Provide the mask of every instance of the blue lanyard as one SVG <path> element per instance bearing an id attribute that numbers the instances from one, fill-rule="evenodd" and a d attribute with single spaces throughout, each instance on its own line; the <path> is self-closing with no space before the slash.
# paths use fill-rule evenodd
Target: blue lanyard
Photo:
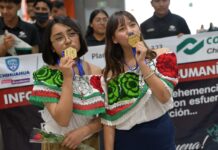
<path id="1" fill-rule="evenodd" d="M 139 66 L 137 62 L 136 61 L 136 65 L 137 66 L 133 67 L 128 66 L 126 62 L 123 63 L 128 67 L 128 68 L 130 71 L 134 71 L 138 69 Z M 132 51 L 135 59 L 136 52 L 136 48 L 134 47 L 132 47 Z"/>
<path id="2" fill-rule="evenodd" d="M 79 73 L 80 77 L 81 76 L 85 75 L 84 69 L 83 68 L 81 59 L 78 59 L 76 63 Z"/>
<path id="3" fill-rule="evenodd" d="M 132 51 L 135 58 L 136 52 L 136 47 L 132 47 Z"/>
<path id="4" fill-rule="evenodd" d="M 79 59 L 76 61 L 76 65 L 78 69 L 80 77 L 81 76 L 85 75 L 84 69 L 83 68 L 81 59 Z M 58 66 L 60 64 L 60 60 L 58 57 L 57 62 Z M 75 73 L 73 70 L 74 75 L 75 77 Z"/>

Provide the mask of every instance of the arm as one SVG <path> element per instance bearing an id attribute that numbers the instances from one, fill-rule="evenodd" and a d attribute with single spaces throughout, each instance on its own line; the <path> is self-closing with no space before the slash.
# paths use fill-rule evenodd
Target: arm
<path id="1" fill-rule="evenodd" d="M 100 118 L 97 118 L 93 119 L 90 123 L 86 125 L 71 131 L 68 133 L 67 133 L 63 142 L 62 145 L 72 149 L 73 148 L 75 149 L 85 138 L 98 132 L 99 132 L 102 127 L 100 120 Z"/>
<path id="2" fill-rule="evenodd" d="M 84 69 L 87 70 L 88 74 L 99 75 L 103 74 L 102 73 L 102 69 L 99 67 L 93 64 L 86 62 L 85 63 L 84 67 L 85 65 Z"/>
<path id="3" fill-rule="evenodd" d="M 73 99 L 72 95 L 73 87 L 73 81 L 72 77 L 73 77 L 72 69 L 72 65 L 75 64 L 74 60 L 73 60 L 68 57 L 63 57 L 65 58 L 61 58 L 59 67 L 61 71 L 63 74 L 63 79 L 62 90 L 59 102 L 57 103 L 46 103 L 45 105 L 48 110 L 55 121 L 61 126 L 68 126 L 70 120 L 72 115 Z"/>
<path id="4" fill-rule="evenodd" d="M 146 79 L 145 80 L 148 85 L 150 88 L 152 92 L 155 96 L 161 103 L 165 103 L 170 99 L 171 95 L 169 91 L 165 86 L 164 84 L 159 77 L 154 74 L 151 75 L 151 76 Z M 140 62 L 142 63 L 139 63 L 139 65 L 141 69 L 142 73 L 144 77 L 148 76 L 151 72 L 152 73 L 150 68 L 143 62 L 144 63 Z"/>
<path id="5" fill-rule="evenodd" d="M 169 91 L 165 86 L 164 84 L 159 77 L 154 74 L 147 64 L 145 64 L 144 59 L 146 55 L 147 49 L 142 42 L 139 42 L 136 47 L 137 55 L 136 53 L 136 58 L 142 73 L 144 77 L 148 77 L 149 78 L 144 78 L 146 82 L 150 88 L 155 97 L 162 103 L 165 103 L 170 99 L 171 95 Z"/>
<path id="6" fill-rule="evenodd" d="M 40 52 L 39 51 L 38 46 L 36 45 L 34 46 L 32 46 L 32 54 Z"/>
<path id="7" fill-rule="evenodd" d="M 115 128 L 112 126 L 110 126 L 104 125 L 103 130 L 104 128 L 104 144 L 105 150 L 113 150 L 114 149 L 114 145 L 115 133 Z"/>
<path id="8" fill-rule="evenodd" d="M 0 43 L 0 57 L 4 57 L 7 53 L 7 49 L 5 45 L 4 44 L 3 42 L 1 45 Z"/>
<path id="9" fill-rule="evenodd" d="M 6 55 L 8 51 L 8 48 L 9 50 L 12 46 L 13 48 L 13 45 L 15 41 L 14 42 L 14 37 L 11 35 L 4 35 L 3 42 L 4 43 L 0 44 L 0 57 L 6 56 Z"/>

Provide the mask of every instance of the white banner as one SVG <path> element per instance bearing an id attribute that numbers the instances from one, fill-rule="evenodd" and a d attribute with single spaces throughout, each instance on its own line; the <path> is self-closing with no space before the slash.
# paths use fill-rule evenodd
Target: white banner
<path id="1" fill-rule="evenodd" d="M 218 32 L 204 32 L 206 33 L 202 33 L 194 35 L 184 35 L 180 37 L 175 36 L 163 38 L 158 39 L 146 40 L 145 41 L 150 48 L 155 49 L 160 48 L 164 48 L 162 47 L 168 48 L 176 53 L 178 61 L 179 64 L 192 62 L 196 62 L 200 61 L 217 59 L 218 57 Z M 105 46 L 103 45 L 104 46 L 89 47 L 89 51 L 88 52 L 84 57 L 84 59 L 102 68 L 105 66 L 104 55 L 104 50 Z"/>
<path id="2" fill-rule="evenodd" d="M 32 85 L 33 83 L 32 73 L 36 70 L 43 65 L 43 60 L 42 62 L 41 54 L 30 54 L 32 55 L 13 56 L 8 57 L 4 57 L 0 58 L 0 89 L 2 89 L 12 87 L 19 87 L 28 85 Z"/>

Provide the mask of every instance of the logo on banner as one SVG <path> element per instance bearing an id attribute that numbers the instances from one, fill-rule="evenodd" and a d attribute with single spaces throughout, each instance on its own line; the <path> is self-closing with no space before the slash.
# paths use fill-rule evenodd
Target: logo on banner
<path id="1" fill-rule="evenodd" d="M 208 133 L 211 138 L 212 136 L 213 141 L 217 143 L 218 143 L 218 125 L 216 124 L 212 127 L 207 129 L 207 133 Z"/>
<path id="2" fill-rule="evenodd" d="M 5 62 L 7 66 L 7 68 L 13 72 L 14 72 L 18 69 L 19 65 L 19 59 L 17 58 L 8 58 L 4 60 L 6 61 Z"/>
<path id="3" fill-rule="evenodd" d="M 214 126 L 207 129 L 207 133 L 205 137 L 204 137 L 202 141 L 198 141 L 189 143 L 185 143 L 179 144 L 176 146 L 176 150 L 211 150 L 209 149 L 213 150 L 209 147 L 213 146 L 211 147 L 217 147 L 218 141 L 218 126 L 216 123 Z"/>
<path id="4" fill-rule="evenodd" d="M 198 41 L 196 39 L 192 38 L 188 38 L 186 39 L 180 43 L 177 47 L 176 53 L 177 51 L 177 53 L 182 50 L 183 50 L 184 53 L 188 55 L 191 55 L 195 53 L 200 50 L 200 49 L 204 47 L 204 40 L 203 40 L 198 43 L 197 43 Z M 190 44 L 194 46 L 194 47 L 190 49 L 186 46 L 190 45 Z"/>

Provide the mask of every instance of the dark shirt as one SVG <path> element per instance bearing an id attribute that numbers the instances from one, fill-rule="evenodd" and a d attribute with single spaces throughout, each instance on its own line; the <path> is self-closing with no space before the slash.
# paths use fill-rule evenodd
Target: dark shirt
<path id="1" fill-rule="evenodd" d="M 37 29 L 39 36 L 39 52 L 41 53 L 42 52 L 42 48 L 43 44 L 42 44 L 44 40 L 44 36 L 46 29 L 46 27 L 42 27 L 36 22 L 35 21 L 34 25 Z"/>
<path id="2" fill-rule="evenodd" d="M 214 31 L 218 31 L 218 28 L 216 27 L 209 27 L 208 32 Z"/>
<path id="3" fill-rule="evenodd" d="M 181 33 L 186 34 L 190 34 L 190 31 L 188 26 L 185 20 L 181 17 L 177 15 L 173 14 L 169 11 L 169 13 L 164 17 L 159 17 L 154 14 L 152 17 L 143 22 L 140 26 L 144 39 L 149 39 L 160 38 L 164 37 L 173 36 L 177 35 Z"/>
<path id="4" fill-rule="evenodd" d="M 93 46 L 104 45 L 105 43 L 105 39 L 104 39 L 100 41 L 97 40 L 93 35 L 92 33 L 90 36 L 86 37 L 86 41 L 88 46 Z"/>
<path id="5" fill-rule="evenodd" d="M 31 24 L 23 21 L 19 18 L 18 24 L 13 28 L 8 27 L 4 22 L 2 17 L 1 19 L 0 17 L 0 35 L 3 35 L 5 32 L 6 29 L 9 33 L 11 33 L 15 35 L 22 40 L 32 46 L 35 46 L 39 44 L 39 39 L 37 29 Z M 17 53 L 18 55 L 23 54 L 30 54 L 31 52 L 32 51 L 22 50 L 24 51 L 21 50 L 17 51 Z"/>

